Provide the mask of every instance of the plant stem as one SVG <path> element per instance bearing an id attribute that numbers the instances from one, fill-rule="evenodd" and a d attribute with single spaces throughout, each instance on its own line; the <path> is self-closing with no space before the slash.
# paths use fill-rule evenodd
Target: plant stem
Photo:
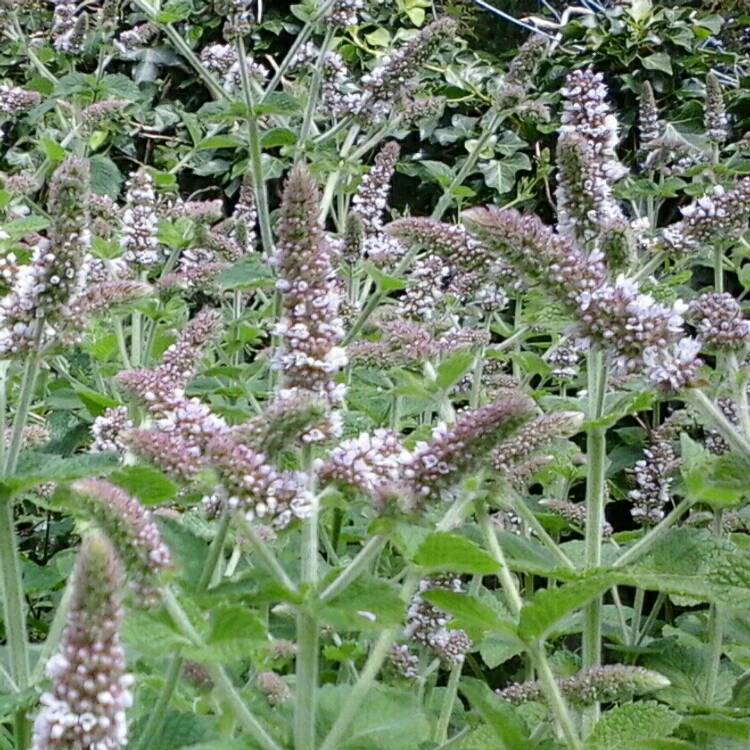
<path id="1" fill-rule="evenodd" d="M 239 518 L 243 533 L 247 538 L 265 568 L 283 587 L 292 592 L 297 592 L 297 587 L 286 572 L 279 561 L 263 540 L 259 536 L 251 524 L 243 519 Z"/>
<path id="2" fill-rule="evenodd" d="M 398 629 L 392 628 L 381 634 L 372 649 L 358 680 L 352 688 L 346 699 L 335 721 L 319 750 L 336 750 L 355 715 L 366 698 L 398 634 Z M 417 570 L 412 569 L 408 574 L 402 588 L 401 597 L 404 601 L 408 601 L 416 588 L 420 575 Z"/>
<path id="3" fill-rule="evenodd" d="M 249 76 L 246 51 L 244 42 L 241 38 L 237 44 L 243 94 L 247 110 L 247 123 L 252 181 L 255 197 L 262 244 L 266 255 L 270 257 L 274 250 L 273 236 L 271 230 L 270 213 L 265 178 L 262 161 L 262 155 L 257 117 L 254 110 L 254 98 Z"/>
<path id="4" fill-rule="evenodd" d="M 614 563 L 612 567 L 617 568 L 623 567 L 633 562 L 648 552 L 653 546 L 689 509 L 693 503 L 693 501 L 685 497 L 667 516 L 630 548 L 625 551 Z"/>
<path id="5" fill-rule="evenodd" d="M 474 168 L 481 152 L 495 132 L 505 116 L 502 111 L 494 112 L 477 140 L 476 144 L 441 197 L 432 213 L 431 218 L 436 219 L 441 219 L 453 200 L 453 193 L 456 188 L 461 185 Z"/>
<path id="6" fill-rule="evenodd" d="M 316 716 L 318 683 L 319 633 L 316 618 L 311 612 L 301 609 L 297 616 L 297 644 L 294 723 L 295 750 L 315 750 L 316 742 Z M 307 445 L 303 449 L 302 464 L 309 477 L 309 487 L 313 500 L 309 517 L 305 520 L 303 528 L 301 567 L 301 581 L 312 589 L 317 585 L 318 576 L 319 532 L 318 525 L 319 517 L 319 499 L 315 491 L 311 446 Z"/>
<path id="7" fill-rule="evenodd" d="M 170 659 L 162 688 L 156 703 L 150 713 L 146 724 L 141 732 L 135 745 L 135 750 L 147 750 L 161 733 L 168 708 L 177 685 L 184 661 L 181 651 L 177 651 Z M 197 587 L 199 591 L 206 591 L 209 587 L 212 576 L 223 551 L 231 519 L 228 514 L 224 514 L 220 519 L 205 562 Z"/>
<path id="8" fill-rule="evenodd" d="M 539 644 L 529 650 L 530 655 L 535 666 L 538 671 L 540 680 L 550 707 L 560 727 L 569 750 L 581 750 L 582 746 L 567 705 L 552 671 L 542 644 Z"/>
<path id="9" fill-rule="evenodd" d="M 349 131 L 340 150 L 339 166 L 328 177 L 323 193 L 319 215 L 319 222 L 324 223 L 330 209 L 341 174 L 341 168 L 347 159 L 357 137 L 360 131 L 360 126 L 354 124 Z"/>
<path id="10" fill-rule="evenodd" d="M 339 595 L 361 575 L 367 568 L 372 560 L 377 556 L 387 543 L 387 536 L 377 535 L 370 538 L 348 565 L 324 590 L 320 596 L 320 603 L 326 603 Z"/>
<path id="11" fill-rule="evenodd" d="M 311 128 L 314 122 L 315 111 L 318 104 L 319 94 L 324 74 L 324 62 L 335 33 L 334 27 L 329 27 L 319 50 L 316 66 L 313 72 L 313 76 L 308 88 L 307 93 L 308 98 L 298 138 L 298 149 L 303 150 Z"/>
<path id="12" fill-rule="evenodd" d="M 709 646 L 706 659 L 706 679 L 704 700 L 707 705 L 712 705 L 715 697 L 723 650 L 723 614 L 722 609 L 718 603 L 712 602 L 710 606 L 709 617 Z M 722 537 L 722 511 L 719 509 L 714 511 L 714 516 L 712 529 L 715 536 Z"/>
<path id="13" fill-rule="evenodd" d="M 604 516 L 606 449 L 605 428 L 593 423 L 587 430 L 586 532 L 585 539 L 585 566 L 587 570 L 598 568 L 601 564 Z M 586 669 L 599 666 L 601 662 L 601 625 L 602 599 L 601 595 L 585 606 L 582 640 L 582 667 Z M 592 348 L 588 357 L 588 420 L 599 420 L 603 417 L 607 375 L 602 350 Z M 599 705 L 596 701 L 584 714 L 584 733 L 589 734 L 599 715 Z"/>
<path id="14" fill-rule="evenodd" d="M 692 406 L 706 421 L 710 425 L 716 428 L 731 447 L 746 458 L 750 458 L 750 442 L 741 435 L 734 426 L 706 394 L 701 389 L 688 389 L 684 395 L 684 400 Z"/>
<path id="15" fill-rule="evenodd" d="M 452 666 L 447 683 L 439 717 L 435 729 L 432 740 L 436 743 L 441 744 L 446 741 L 448 729 L 453 711 L 459 683 L 462 672 L 463 662 L 461 662 Z"/>
<path id="16" fill-rule="evenodd" d="M 217 690 L 232 709 L 238 722 L 257 743 L 264 750 L 282 750 L 281 746 L 269 735 L 249 709 L 222 667 L 213 663 L 205 666 Z M 162 598 L 166 609 L 174 623 L 183 635 L 199 648 L 205 646 L 202 638 L 196 630 L 171 589 L 162 589 Z"/>

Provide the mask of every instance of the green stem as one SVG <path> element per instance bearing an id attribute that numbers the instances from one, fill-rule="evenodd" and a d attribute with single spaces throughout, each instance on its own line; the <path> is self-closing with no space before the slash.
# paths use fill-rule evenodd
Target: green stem
<path id="1" fill-rule="evenodd" d="M 301 610 L 297 616 L 297 644 L 294 729 L 295 750 L 315 750 L 316 742 L 316 722 L 319 661 L 319 631 L 315 616 L 309 611 Z M 319 533 L 319 499 L 315 491 L 311 448 L 308 444 L 303 450 L 302 464 L 309 477 L 310 490 L 313 500 L 309 517 L 304 521 L 301 560 L 301 581 L 312 589 L 318 584 Z"/>
<path id="2" fill-rule="evenodd" d="M 708 651 L 706 657 L 706 679 L 704 700 L 707 705 L 713 705 L 720 669 L 723 650 L 723 636 L 724 632 L 722 607 L 713 601 L 710 606 L 708 630 L 709 634 Z M 714 513 L 713 526 L 713 534 L 720 538 L 722 534 L 722 511 L 717 509 Z"/>
<path id="3" fill-rule="evenodd" d="M 591 570 L 600 567 L 602 552 L 605 490 L 606 446 L 605 428 L 594 424 L 587 429 L 586 533 L 585 538 L 585 568 Z M 601 664 L 601 629 L 602 599 L 601 595 L 585 606 L 582 640 L 582 665 L 584 669 L 596 667 Z M 588 354 L 588 395 L 589 403 L 588 420 L 599 421 L 603 417 L 607 375 L 602 350 L 594 349 Z M 599 717 L 599 705 L 597 701 L 584 714 L 584 730 L 587 735 Z"/>
<path id="4" fill-rule="evenodd" d="M 372 649 L 358 680 L 348 694 L 339 714 L 324 741 L 320 746 L 318 750 L 336 750 L 360 707 L 366 698 L 374 682 L 398 635 L 399 629 L 393 627 L 381 634 Z M 412 570 L 408 573 L 402 588 L 401 596 L 402 600 L 407 601 L 411 598 L 419 580 L 420 575 L 418 571 Z"/>
<path id="5" fill-rule="evenodd" d="M 254 97 L 249 76 L 246 51 L 244 42 L 241 38 L 237 44 L 237 49 L 239 60 L 243 93 L 247 110 L 247 122 L 251 173 L 255 197 L 262 244 L 266 255 L 270 257 L 273 253 L 274 249 L 273 237 L 271 229 L 270 214 L 265 178 L 263 169 L 260 132 L 256 115 L 254 109 Z"/>
<path id="6" fill-rule="evenodd" d="M 286 572 L 279 561 L 265 542 L 260 537 L 255 530 L 252 525 L 243 519 L 239 519 L 244 534 L 247 538 L 265 569 L 285 588 L 291 592 L 297 592 L 297 587 Z"/>
<path id="7" fill-rule="evenodd" d="M 370 538 L 348 565 L 324 590 L 320 596 L 320 603 L 327 603 L 339 595 L 361 575 L 366 571 L 370 563 L 381 551 L 387 543 L 387 537 L 380 535 Z"/>
<path id="8" fill-rule="evenodd" d="M 166 713 L 177 686 L 184 662 L 181 651 L 177 651 L 170 659 L 162 688 L 156 703 L 150 713 L 146 724 L 141 732 L 135 745 L 135 750 L 147 750 L 161 733 L 166 717 Z M 198 591 L 207 591 L 213 574 L 223 551 L 230 523 L 230 518 L 229 514 L 224 514 L 220 519 L 197 585 Z"/>
<path id="9" fill-rule="evenodd" d="M 441 219 L 453 200 L 453 194 L 456 188 L 461 185 L 474 168 L 481 152 L 495 132 L 505 116 L 502 112 L 496 111 L 491 117 L 478 139 L 475 146 L 439 200 L 431 215 L 432 219 Z"/>
<path id="10" fill-rule="evenodd" d="M 570 712 L 549 664 L 543 645 L 539 644 L 529 650 L 530 655 L 535 666 L 538 671 L 541 684 L 550 707 L 565 738 L 569 750 L 581 750 L 582 746 L 572 718 Z"/>
<path id="11" fill-rule="evenodd" d="M 298 138 L 298 149 L 304 149 L 309 133 L 314 121 L 314 116 L 318 102 L 321 85 L 324 75 L 324 62 L 335 33 L 335 27 L 329 27 L 320 48 L 312 79 L 307 90 L 307 102 Z"/>
<path id="12" fill-rule="evenodd" d="M 635 561 L 649 551 L 653 546 L 689 509 L 693 503 L 692 500 L 685 498 L 656 526 L 654 527 L 637 542 L 633 546 L 629 548 L 614 562 L 613 567 L 618 568 L 623 567 Z"/>
<path id="13" fill-rule="evenodd" d="M 339 152 L 339 160 L 337 168 L 329 175 L 323 193 L 319 215 L 319 222 L 324 223 L 331 206 L 340 177 L 343 165 L 348 158 L 349 154 L 360 131 L 360 126 L 355 124 L 350 129 Z"/>
<path id="14" fill-rule="evenodd" d="M 533 531 L 547 548 L 559 561 L 564 567 L 572 571 L 576 569 L 573 563 L 549 534 L 526 504 L 523 499 L 519 497 L 514 500 L 513 507 L 515 511 Z"/>
<path id="15" fill-rule="evenodd" d="M 462 673 L 463 661 L 452 666 L 446 686 L 440 713 L 433 736 L 433 742 L 441 744 L 447 740 L 447 734 L 458 690 L 458 686 Z"/>
<path id="16" fill-rule="evenodd" d="M 640 623 L 642 615 L 645 591 L 641 588 L 637 588 L 635 593 L 632 618 L 631 622 L 630 645 L 635 645 L 638 640 L 638 635 L 640 631 Z"/>
<path id="17" fill-rule="evenodd" d="M 281 746 L 269 735 L 249 709 L 222 667 L 213 663 L 206 666 L 216 689 L 232 710 L 239 724 L 257 743 L 264 750 L 282 750 Z M 205 645 L 200 635 L 196 630 L 171 589 L 162 589 L 162 598 L 166 609 L 174 623 L 182 634 L 196 646 L 202 649 Z"/>
<path id="18" fill-rule="evenodd" d="M 716 428 L 731 447 L 746 458 L 750 458 L 750 442 L 741 435 L 734 426 L 706 394 L 701 389 L 688 389 L 684 395 L 684 400 L 692 406 L 704 419 L 709 425 Z"/>

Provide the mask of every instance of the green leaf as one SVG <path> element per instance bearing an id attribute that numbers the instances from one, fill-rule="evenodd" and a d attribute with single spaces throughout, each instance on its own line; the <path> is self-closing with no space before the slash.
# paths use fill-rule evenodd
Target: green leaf
<path id="1" fill-rule="evenodd" d="M 270 130 L 264 133 L 261 138 L 261 146 L 264 148 L 272 148 L 293 145 L 297 142 L 297 136 L 295 132 L 288 128 L 278 127 Z"/>
<path id="2" fill-rule="evenodd" d="M 519 635 L 528 642 L 540 640 L 548 634 L 554 625 L 567 615 L 583 606 L 615 583 L 617 579 L 612 574 L 601 573 L 555 588 L 540 589 L 529 602 L 522 607 L 519 625 Z"/>
<path id="3" fill-rule="evenodd" d="M 139 499 L 145 505 L 158 505 L 174 498 L 178 490 L 178 486 L 162 472 L 155 468 L 147 465 L 135 465 L 126 467 L 110 475 L 111 481 Z"/>
<path id="4" fill-rule="evenodd" d="M 61 163 L 65 158 L 66 154 L 64 148 L 55 141 L 48 137 L 43 137 L 40 142 L 40 145 L 46 157 L 51 161 L 55 163 Z"/>
<path id="5" fill-rule="evenodd" d="M 387 29 L 381 27 L 372 32 L 365 35 L 365 39 L 369 45 L 376 47 L 387 47 L 391 41 L 391 36 Z"/>
<path id="6" fill-rule="evenodd" d="M 502 631 L 508 638 L 515 638 L 515 626 L 507 616 L 496 608 L 474 596 L 462 593 L 441 589 L 433 589 L 422 593 L 422 597 L 440 609 L 453 615 L 456 621 L 455 626 L 465 629 L 473 639 L 477 640 L 487 631 L 497 632 Z"/>
<path id="7" fill-rule="evenodd" d="M 471 366 L 475 358 L 475 354 L 469 351 L 459 351 L 446 359 L 438 366 L 437 371 L 436 383 L 442 390 L 447 390 L 460 380 Z"/>
<path id="8" fill-rule="evenodd" d="M 45 218 L 33 215 L 24 218 L 16 219 L 7 223 L 3 224 L 3 229 L 8 235 L 11 241 L 16 241 L 36 232 L 41 232 L 49 226 L 49 221 Z"/>
<path id="9" fill-rule="evenodd" d="M 224 290 L 237 290 L 267 288 L 273 287 L 274 274 L 268 264 L 256 255 L 252 254 L 244 257 L 233 266 L 220 273 L 217 277 L 217 282 Z"/>
<path id="10" fill-rule="evenodd" d="M 678 714 L 663 706 L 652 702 L 640 702 L 619 706 L 607 711 L 597 723 L 584 745 L 584 750 L 632 750 L 642 747 L 639 741 L 669 736 L 680 724 L 681 718 Z"/>
<path id="11" fill-rule="evenodd" d="M 497 572 L 500 566 L 491 556 L 475 543 L 459 535 L 442 532 L 436 532 L 430 534 L 420 546 L 413 560 L 416 564 L 430 571 L 440 571 L 489 575 Z"/>
<path id="12" fill-rule="evenodd" d="M 381 630 L 385 627 L 399 626 L 403 619 L 405 605 L 400 595 L 400 589 L 395 584 L 370 577 L 363 577 L 350 586 L 344 592 L 320 609 L 319 618 L 324 622 L 340 631 Z"/>
<path id="13" fill-rule="evenodd" d="M 509 192 L 515 187 L 517 172 L 531 169 L 531 163 L 529 157 L 524 153 L 519 152 L 499 160 L 492 160 L 481 166 L 481 170 L 484 175 L 486 185 L 501 194 Z"/>
<path id="14" fill-rule="evenodd" d="M 661 52 L 656 52 L 641 59 L 644 68 L 651 70 L 657 70 L 672 75 L 673 72 L 671 63 L 671 59 L 668 54 Z"/>
<path id="15" fill-rule="evenodd" d="M 645 21 L 652 13 L 652 4 L 651 0 L 631 0 L 630 6 L 627 9 L 628 14 L 637 22 Z"/>
<path id="16" fill-rule="evenodd" d="M 0 487 L 4 492 L 15 493 L 48 482 L 63 483 L 86 477 L 110 473 L 118 464 L 118 457 L 113 454 L 82 454 L 66 458 L 58 455 L 28 451 L 23 451 L 20 456 L 16 473 L 0 481 Z"/>
<path id="17" fill-rule="evenodd" d="M 198 143 L 196 147 L 198 151 L 203 150 L 229 148 L 233 149 L 245 146 L 245 141 L 238 136 L 226 135 L 217 135 L 205 138 Z"/>
<path id="18" fill-rule="evenodd" d="M 34 708 L 38 701 L 39 693 L 36 688 L 29 688 L 20 692 L 8 694 L 0 694 L 0 721 L 4 721 L 12 716 L 18 710 L 30 710 Z"/>
<path id="19" fill-rule="evenodd" d="M 140 90 L 137 84 L 130 78 L 122 73 L 104 75 L 101 86 L 109 93 L 120 99 L 125 99 L 131 101 L 137 101 L 140 97 Z"/>
<path id="20" fill-rule="evenodd" d="M 683 720 L 683 726 L 688 726 L 695 732 L 701 734 L 709 734 L 741 741 L 746 741 L 750 740 L 750 724 L 747 719 L 738 719 L 718 714 L 702 715 L 688 717 Z"/>
<path id="21" fill-rule="evenodd" d="M 415 692 L 376 685 L 368 694 L 367 699 L 357 712 L 345 736 L 336 746 L 338 750 L 414 750 L 429 738 L 430 725 Z M 318 691 L 322 727 L 328 730 L 338 715 L 343 704 L 351 692 L 351 685 L 335 685 L 327 684 Z"/>
<path id="22" fill-rule="evenodd" d="M 90 187 L 93 192 L 99 195 L 105 195 L 113 199 L 118 197 L 123 180 L 123 177 L 118 167 L 109 157 L 99 154 L 91 157 L 90 161 L 91 175 Z"/>
<path id="23" fill-rule="evenodd" d="M 299 101 L 287 93 L 277 91 L 269 94 L 264 98 L 263 102 L 255 106 L 254 110 L 256 115 L 266 115 L 270 114 L 285 115 L 291 115 L 301 111 L 301 105 Z"/>
<path id="24" fill-rule="evenodd" d="M 387 293 L 396 290 L 400 290 L 406 288 L 406 282 L 404 279 L 383 273 L 375 264 L 368 262 L 366 265 L 367 272 L 376 282 L 380 291 Z"/>
<path id="25" fill-rule="evenodd" d="M 464 678 L 460 683 L 459 688 L 492 731 L 500 745 L 501 750 L 527 750 L 532 746 L 528 731 L 524 722 L 511 705 L 497 697 L 484 682 L 471 678 Z"/>

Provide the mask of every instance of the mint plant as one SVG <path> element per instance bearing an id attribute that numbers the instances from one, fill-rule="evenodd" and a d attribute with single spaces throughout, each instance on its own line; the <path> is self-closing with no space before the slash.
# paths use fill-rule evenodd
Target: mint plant
<path id="1" fill-rule="evenodd" d="M 716 13 L 639 3 L 536 16 L 521 23 L 540 30 L 519 48 L 472 46 L 480 16 L 455 3 L 319 0 L 283 9 L 238 0 L 105 2 L 3 3 L 3 130 L 1 211 L 0 442 L 0 747 L 18 750 L 413 748 L 740 748 L 748 742 L 746 608 L 749 586 L 745 476 L 750 455 L 747 348 L 750 328 L 744 314 L 749 209 L 741 83 L 722 67 L 745 65 L 742 49 L 720 54 L 702 43 L 724 23 Z"/>

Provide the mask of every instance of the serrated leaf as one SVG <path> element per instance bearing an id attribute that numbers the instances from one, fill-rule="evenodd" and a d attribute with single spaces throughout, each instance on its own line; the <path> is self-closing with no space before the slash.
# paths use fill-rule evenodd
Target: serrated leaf
<path id="1" fill-rule="evenodd" d="M 108 474 L 118 466 L 118 457 L 114 454 L 81 454 L 66 458 L 58 455 L 28 451 L 23 451 L 20 456 L 16 473 L 0 481 L 0 488 L 12 494 L 48 482 L 64 483 L 85 477 Z"/>
<path id="2" fill-rule="evenodd" d="M 256 115 L 266 115 L 270 114 L 285 115 L 291 115 L 297 113 L 301 108 L 300 102 L 290 95 L 283 92 L 270 92 L 260 104 L 256 105 L 254 109 Z"/>
<path id="3" fill-rule="evenodd" d="M 247 255 L 234 265 L 217 275 L 217 282 L 224 290 L 234 290 L 268 288 L 272 286 L 274 276 L 270 267 L 255 255 Z"/>
<path id="4" fill-rule="evenodd" d="M 415 692 L 378 685 L 368 693 L 368 697 L 357 712 L 345 736 L 336 744 L 337 750 L 414 750 L 429 738 L 430 725 Z M 328 730 L 339 713 L 342 705 L 351 692 L 351 685 L 324 685 L 319 691 L 319 704 L 323 728 Z"/>
<path id="5" fill-rule="evenodd" d="M 400 595 L 400 589 L 394 584 L 371 577 L 363 577 L 350 586 L 340 595 L 326 604 L 319 612 L 319 619 L 340 631 L 381 630 L 385 627 L 398 626 L 403 619 L 405 605 Z"/>
<path id="6" fill-rule="evenodd" d="M 519 636 L 528 642 L 536 641 L 545 637 L 558 621 L 581 607 L 613 585 L 618 580 L 613 574 L 601 573 L 555 588 L 548 588 L 537 591 L 532 599 L 522 607 L 519 625 Z"/>
<path id="7" fill-rule="evenodd" d="M 669 736 L 679 725 L 682 718 L 678 714 L 663 706 L 652 702 L 640 702 L 618 706 L 605 713 L 595 726 L 591 734 L 584 744 L 584 750 L 632 750 L 639 746 L 639 741 Z"/>
<path id="8" fill-rule="evenodd" d="M 113 199 L 118 197 L 123 180 L 123 177 L 118 167 L 109 157 L 99 154 L 91 156 L 90 163 L 91 177 L 90 184 L 92 192 L 101 195 L 105 195 Z"/>
<path id="9" fill-rule="evenodd" d="M 496 632 L 501 631 L 509 638 L 515 638 L 515 625 L 499 611 L 477 597 L 462 593 L 437 588 L 426 591 L 422 594 L 423 598 L 449 614 L 453 615 L 456 621 L 455 625 L 466 630 L 473 639 L 479 639 L 483 633 L 489 631 Z"/>
<path id="10" fill-rule="evenodd" d="M 732 739 L 740 741 L 746 741 L 750 740 L 750 722 L 746 719 L 739 719 L 717 714 L 712 715 L 700 715 L 688 717 L 683 720 L 683 724 L 689 727 L 695 732 L 701 734 L 708 734 Z"/>
<path id="11" fill-rule="evenodd" d="M 459 535 L 442 532 L 436 532 L 430 534 L 420 546 L 413 560 L 416 564 L 430 571 L 440 571 L 489 575 L 496 572 L 500 567 L 496 560 L 475 543 Z"/>

